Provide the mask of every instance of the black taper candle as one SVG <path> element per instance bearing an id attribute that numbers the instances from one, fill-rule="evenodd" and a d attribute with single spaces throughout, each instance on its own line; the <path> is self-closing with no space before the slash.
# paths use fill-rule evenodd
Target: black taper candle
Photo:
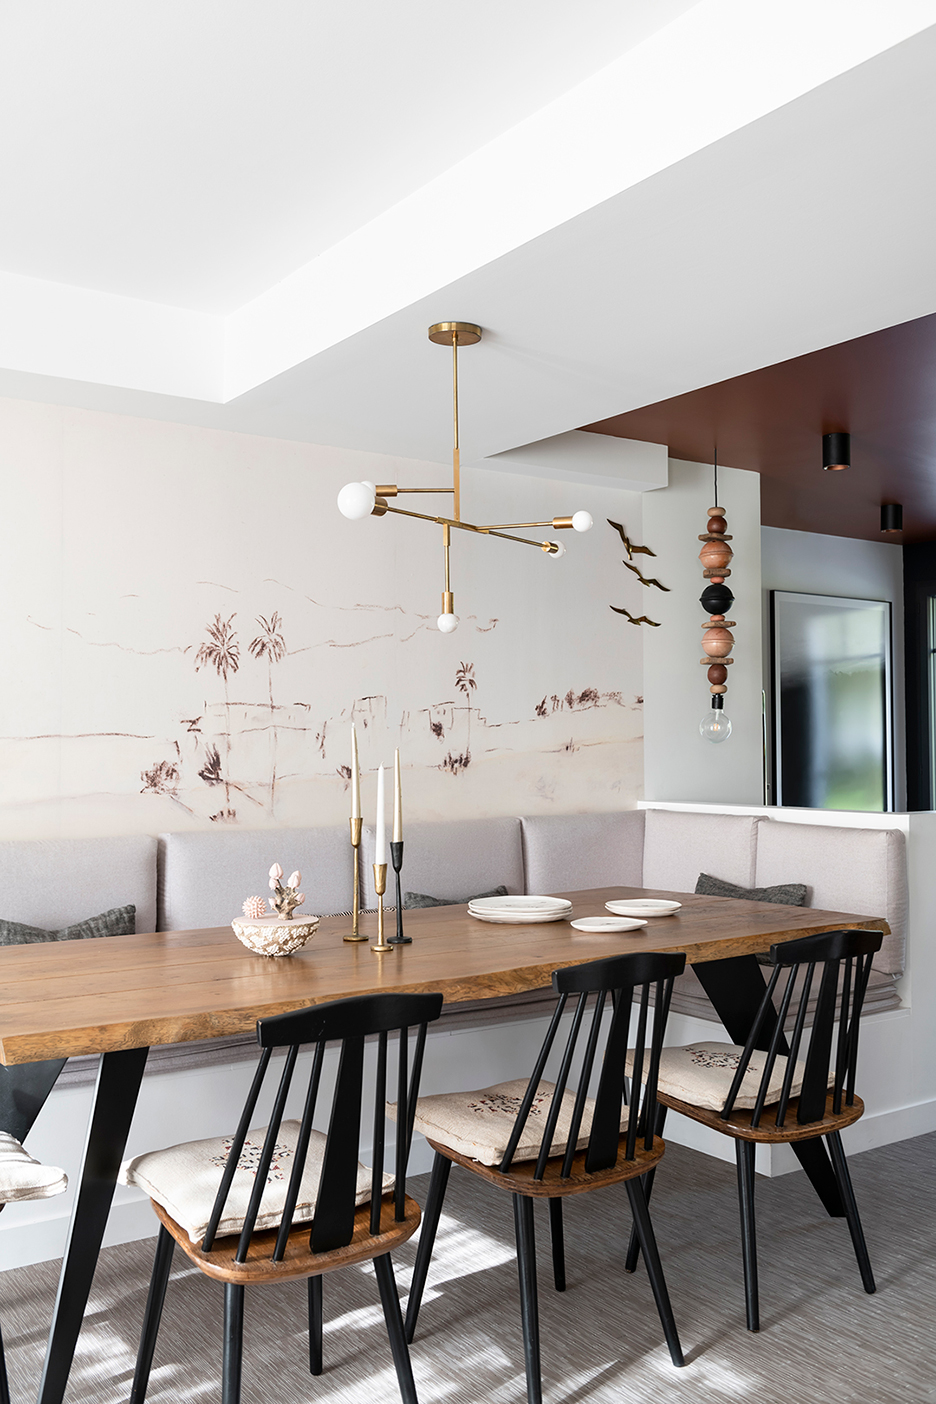
<path id="1" fill-rule="evenodd" d="M 396 935 L 388 938 L 389 944 L 407 944 L 412 943 L 412 938 L 405 936 L 403 932 L 403 920 L 402 913 L 403 909 L 401 889 L 401 872 L 403 857 L 403 840 L 390 842 L 391 861 L 395 876 L 396 900 Z"/>

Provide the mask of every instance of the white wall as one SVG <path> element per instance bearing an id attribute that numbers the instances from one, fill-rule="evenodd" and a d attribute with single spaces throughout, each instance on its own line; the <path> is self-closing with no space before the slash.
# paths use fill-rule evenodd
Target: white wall
<path id="1" fill-rule="evenodd" d="M 0 399 L 0 518 L 4 523 L 0 633 L 7 671 L 0 729 L 0 838 L 166 831 L 229 822 L 245 826 L 330 824 L 346 817 L 349 719 L 358 720 L 362 767 L 369 772 L 401 746 L 408 815 L 416 819 L 633 807 L 642 783 L 642 661 L 639 635 L 609 610 L 622 573 L 608 516 L 640 524 L 639 494 L 475 470 L 466 471 L 462 513 L 475 522 L 544 519 L 585 507 L 597 520 L 592 534 L 563 533 L 567 554 L 559 560 L 528 546 L 454 532 L 451 565 L 460 630 L 446 637 L 436 629 L 442 583 L 441 528 L 397 517 L 349 522 L 336 511 L 336 493 L 346 481 L 444 483 L 448 470 L 434 464 L 41 404 Z M 216 618 L 230 625 L 238 652 L 226 681 L 198 655 Z M 249 647 L 277 613 L 286 655 L 269 667 Z M 366 776 L 365 803 L 372 804 L 373 776 Z M 414 498 L 418 510 L 446 499 Z"/>
<path id="2" fill-rule="evenodd" d="M 648 799 L 758 804 L 762 799 L 762 656 L 760 590 L 760 477 L 754 473 L 718 466 L 720 503 L 713 503 L 713 469 L 708 465 L 670 460 L 669 487 L 643 497 L 644 542 L 656 552 L 656 558 L 635 558 L 645 574 L 658 576 L 670 593 L 642 589 L 642 610 L 661 623 L 657 630 L 643 626 L 645 719 L 644 792 Z M 734 554 L 728 583 L 736 597 L 730 613 L 737 625 L 724 709 L 734 728 L 728 741 L 716 746 L 700 737 L 699 726 L 711 703 L 705 668 L 700 665 L 702 627 L 709 617 L 697 601 L 706 583 L 702 575 L 699 535 L 706 532 L 707 509 L 715 504 L 725 508 Z"/>
<path id="3" fill-rule="evenodd" d="M 892 603 L 893 633 L 895 808 L 898 812 L 906 808 L 906 768 L 904 659 L 903 576 L 902 547 L 885 541 L 875 542 L 763 526 L 761 530 L 761 556 L 764 620 L 764 675 L 770 716 L 771 669 L 769 615 L 769 591 L 777 590 L 886 601 Z"/>

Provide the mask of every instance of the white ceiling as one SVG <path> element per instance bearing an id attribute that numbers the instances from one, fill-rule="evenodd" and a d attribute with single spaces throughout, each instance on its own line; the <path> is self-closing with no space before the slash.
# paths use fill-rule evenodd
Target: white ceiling
<path id="1" fill-rule="evenodd" d="M 936 0 L 629 0 L 511 0 L 457 8 L 437 4 L 190 3 L 37 3 L 0 6 L 0 111 L 10 138 L 0 145 L 0 393 L 444 462 L 449 450 L 448 358 L 424 336 L 429 322 L 452 318 L 482 322 L 486 338 L 463 357 L 465 459 L 478 460 L 598 419 L 936 310 L 936 272 L 929 235 L 936 222 Z"/>
<path id="2" fill-rule="evenodd" d="M 0 270 L 211 313 L 232 311 L 585 78 L 692 6 L 695 0 L 475 0 L 470 5 L 414 0 L 164 0 L 155 3 L 97 0 L 13 0 L 0 6 L 0 187 Z"/>

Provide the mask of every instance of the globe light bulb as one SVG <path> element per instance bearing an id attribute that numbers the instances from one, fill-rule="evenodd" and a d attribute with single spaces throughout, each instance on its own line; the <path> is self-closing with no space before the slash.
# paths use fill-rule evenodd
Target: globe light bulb
<path id="1" fill-rule="evenodd" d="M 442 633 L 448 634 L 454 632 L 457 628 L 459 624 L 459 617 L 450 613 L 443 613 L 438 617 L 437 626 Z"/>
<path id="2" fill-rule="evenodd" d="M 560 558 L 566 554 L 566 549 L 561 542 L 553 542 L 551 545 L 552 549 L 547 552 L 548 555 L 554 558 Z"/>
<path id="3" fill-rule="evenodd" d="M 702 720 L 699 727 L 700 735 L 707 740 L 716 744 L 726 741 L 730 737 L 732 730 L 732 723 L 722 710 L 713 709 Z"/>
<path id="4" fill-rule="evenodd" d="M 376 498 L 376 489 L 374 484 L 367 482 L 359 482 L 346 484 L 338 494 L 337 503 L 340 512 L 347 518 L 351 520 L 361 519 L 372 513 Z"/>
<path id="5" fill-rule="evenodd" d="M 572 526 L 575 531 L 580 532 L 586 532 L 592 529 L 594 523 L 591 514 L 583 510 L 574 513 L 572 517 Z"/>

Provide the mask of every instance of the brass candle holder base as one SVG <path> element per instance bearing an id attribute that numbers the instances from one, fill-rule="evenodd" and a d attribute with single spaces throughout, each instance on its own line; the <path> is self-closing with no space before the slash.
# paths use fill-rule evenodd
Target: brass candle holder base
<path id="1" fill-rule="evenodd" d="M 378 931 L 377 942 L 370 947 L 372 951 L 379 954 L 393 952 L 394 946 L 385 941 L 384 918 L 384 894 L 386 889 L 387 863 L 379 864 L 375 863 L 373 866 L 375 890 L 378 898 Z"/>
<path id="2" fill-rule="evenodd" d="M 353 850 L 353 893 L 352 932 L 344 935 L 342 939 L 346 942 L 353 943 L 366 942 L 368 937 L 359 933 L 360 894 L 359 852 L 360 852 L 362 829 L 362 818 L 350 818 L 351 843 Z"/>

